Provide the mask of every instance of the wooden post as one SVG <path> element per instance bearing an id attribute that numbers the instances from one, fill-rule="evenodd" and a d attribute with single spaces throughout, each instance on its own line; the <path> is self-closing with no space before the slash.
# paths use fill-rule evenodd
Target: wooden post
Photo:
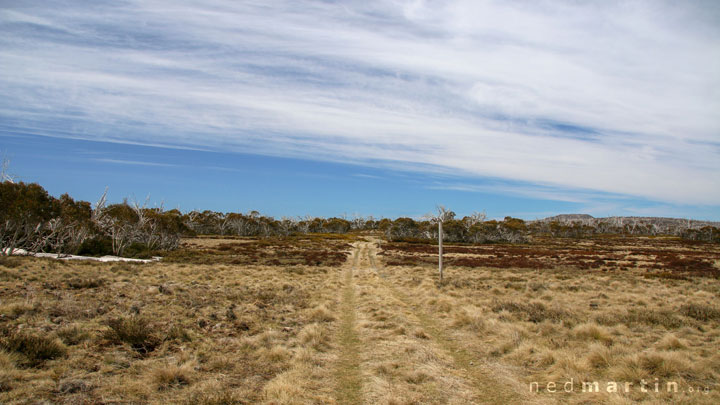
<path id="1" fill-rule="evenodd" d="M 438 220 L 438 230 L 439 252 L 439 277 L 441 284 L 443 280 L 443 239 L 442 220 Z"/>

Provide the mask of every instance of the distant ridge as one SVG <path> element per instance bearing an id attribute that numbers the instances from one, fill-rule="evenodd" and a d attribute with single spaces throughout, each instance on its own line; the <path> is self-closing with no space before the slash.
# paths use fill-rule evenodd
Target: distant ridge
<path id="1" fill-rule="evenodd" d="M 668 227 L 701 228 L 707 226 L 720 227 L 720 222 L 689 219 L 678 218 L 658 217 L 625 216 L 596 218 L 587 214 L 561 214 L 530 222 L 557 222 L 565 224 L 567 223 L 580 222 L 586 224 L 591 224 L 603 222 L 605 223 L 626 224 L 647 224 Z"/>
<path id="2" fill-rule="evenodd" d="M 590 215 L 586 214 L 562 214 L 551 217 L 549 217 L 539 220 L 542 221 L 550 221 L 548 222 L 556 221 L 560 222 L 571 221 L 578 221 L 594 219 L 594 217 Z"/>

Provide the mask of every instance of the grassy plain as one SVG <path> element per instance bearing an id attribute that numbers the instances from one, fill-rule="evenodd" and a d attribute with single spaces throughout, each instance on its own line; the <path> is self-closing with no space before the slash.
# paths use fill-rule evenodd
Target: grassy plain
<path id="1" fill-rule="evenodd" d="M 580 241 L 541 240 L 525 245 L 447 246 L 446 282 L 438 284 L 432 245 L 390 243 L 368 236 L 315 235 L 282 239 L 199 238 L 184 240 L 182 248 L 159 262 L 146 264 L 71 262 L 24 257 L 0 258 L 0 403 L 122 404 L 363 403 L 399 404 L 430 403 L 462 404 L 471 403 L 720 403 L 720 247 L 662 239 L 616 238 Z M 601 392 L 582 392 L 582 382 L 598 382 Z M 619 382 L 618 393 L 607 393 L 609 381 Z M 678 393 L 666 393 L 667 382 L 677 382 Z M 572 393 L 562 391 L 572 378 Z M 556 382 L 556 393 L 547 385 Z"/>

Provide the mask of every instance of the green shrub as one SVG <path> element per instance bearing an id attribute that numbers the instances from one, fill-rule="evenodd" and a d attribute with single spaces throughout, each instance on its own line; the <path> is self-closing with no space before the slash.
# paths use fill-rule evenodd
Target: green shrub
<path id="1" fill-rule="evenodd" d="M 95 238 L 86 240 L 81 244 L 78 250 L 78 255 L 90 256 L 94 256 L 96 257 L 108 255 L 113 255 L 112 245 L 112 241 L 108 238 L 102 237 L 95 237 Z"/>
<path id="2" fill-rule="evenodd" d="M 150 251 L 146 245 L 138 242 L 134 242 L 127 247 L 123 252 L 123 257 L 128 257 L 144 259 L 148 259 L 153 256 L 152 251 Z"/>

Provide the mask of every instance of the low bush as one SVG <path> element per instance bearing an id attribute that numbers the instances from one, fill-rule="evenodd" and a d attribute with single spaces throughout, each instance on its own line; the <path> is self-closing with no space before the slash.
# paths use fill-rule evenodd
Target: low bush
<path id="1" fill-rule="evenodd" d="M 149 259 L 153 257 L 153 252 L 144 244 L 137 242 L 131 244 L 124 250 L 123 254 L 125 257 L 129 257 L 143 259 Z"/>
<path id="2" fill-rule="evenodd" d="M 109 238 L 101 237 L 97 237 L 91 239 L 85 240 L 80 246 L 78 250 L 78 255 L 97 257 L 108 255 L 113 255 L 112 242 Z"/>

